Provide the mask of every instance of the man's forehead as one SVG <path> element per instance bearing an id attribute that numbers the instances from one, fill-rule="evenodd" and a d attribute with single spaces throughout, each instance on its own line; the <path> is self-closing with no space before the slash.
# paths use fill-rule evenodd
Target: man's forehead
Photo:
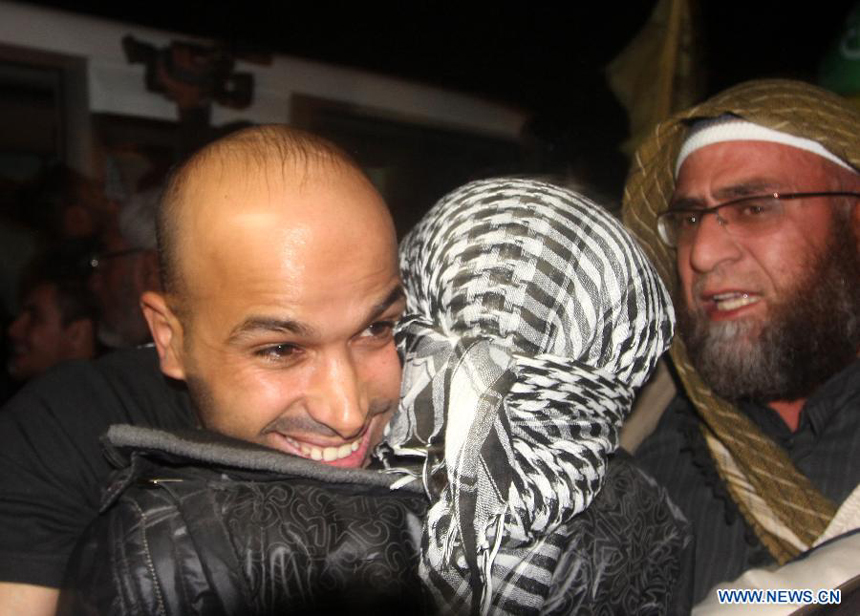
<path id="1" fill-rule="evenodd" d="M 307 159 L 254 155 L 244 148 L 223 153 L 215 153 L 203 158 L 189 170 L 184 185 L 193 191 L 213 185 L 219 186 L 221 190 L 228 189 L 244 190 L 250 187 L 276 189 L 286 187 L 296 187 L 305 185 L 309 182 L 335 181 L 355 171 L 340 162 Z"/>
<path id="2" fill-rule="evenodd" d="M 194 181 L 185 186 L 183 212 L 178 218 L 180 246 L 178 253 L 187 283 L 199 287 L 194 294 L 209 294 L 212 286 L 231 286 L 242 279 L 271 278 L 276 267 L 285 275 L 300 276 L 303 271 L 312 271 L 321 277 L 337 265 L 340 270 L 354 261 L 355 252 L 369 253 L 396 252 L 396 238 L 388 211 L 378 193 L 359 171 L 335 161 L 309 161 L 298 165 L 284 161 L 281 157 L 249 164 L 255 157 L 242 158 L 232 154 L 207 161 L 196 168 Z"/>
<path id="3" fill-rule="evenodd" d="M 211 213 L 202 208 L 186 224 L 188 234 L 181 253 L 191 286 L 205 286 L 196 292 L 206 294 L 216 287 L 229 291 L 236 286 L 268 292 L 274 283 L 283 292 L 298 288 L 323 290 L 332 280 L 347 285 L 363 278 L 396 274 L 396 239 L 387 212 L 368 187 L 350 185 L 336 189 L 323 186 L 309 185 L 281 191 L 265 186 L 231 194 L 221 194 L 215 189 L 204 195 L 218 202 Z"/>
<path id="4" fill-rule="evenodd" d="M 228 219 L 262 214 L 287 215 L 296 225 L 306 220 L 315 222 L 326 216 L 340 216 L 359 215 L 375 210 L 388 212 L 381 197 L 360 171 L 339 163 L 313 162 L 300 166 L 277 163 L 262 165 L 211 165 L 200 173 L 193 184 L 189 184 L 184 196 L 188 215 L 198 220 L 216 216 Z"/>

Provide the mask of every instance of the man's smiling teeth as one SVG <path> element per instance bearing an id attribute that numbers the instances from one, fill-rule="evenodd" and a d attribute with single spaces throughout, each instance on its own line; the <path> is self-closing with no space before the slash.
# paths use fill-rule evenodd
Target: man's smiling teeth
<path id="1" fill-rule="evenodd" d="M 322 448 L 299 442 L 289 437 L 285 437 L 295 448 L 299 450 L 302 456 L 317 461 L 322 461 L 329 462 L 338 460 L 346 457 L 357 451 L 360 446 L 360 439 L 337 447 L 328 447 Z"/>
<path id="2" fill-rule="evenodd" d="M 718 311 L 729 311 L 738 309 L 747 305 L 754 304 L 760 300 L 756 297 L 752 297 L 745 293 L 725 293 L 716 295 L 712 297 Z"/>

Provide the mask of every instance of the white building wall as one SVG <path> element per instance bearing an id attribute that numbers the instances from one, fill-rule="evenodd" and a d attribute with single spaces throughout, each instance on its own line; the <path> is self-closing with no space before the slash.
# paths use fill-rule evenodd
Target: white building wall
<path id="1" fill-rule="evenodd" d="M 360 71 L 284 56 L 276 56 L 269 67 L 238 61 L 235 70 L 250 72 L 255 75 L 255 96 L 253 104 L 247 109 L 239 111 L 214 106 L 212 118 L 213 124 L 242 119 L 258 122 L 290 122 L 290 95 L 301 94 L 359 105 L 418 123 L 441 126 L 501 137 L 516 138 L 526 118 L 524 113 L 511 107 L 474 97 Z M 88 63 L 89 110 L 169 120 L 176 118 L 176 106 L 159 94 L 147 92 L 144 85 L 144 66 L 127 64 L 121 45 L 122 36 L 129 34 L 160 47 L 174 40 L 195 40 L 189 36 L 0 0 L 0 43 L 85 58 Z"/>

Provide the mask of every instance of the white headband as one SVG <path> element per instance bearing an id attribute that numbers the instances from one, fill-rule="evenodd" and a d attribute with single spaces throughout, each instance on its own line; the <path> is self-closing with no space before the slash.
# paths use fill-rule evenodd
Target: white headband
<path id="1" fill-rule="evenodd" d="M 717 143 L 731 141 L 765 141 L 783 144 L 811 152 L 839 165 L 851 171 L 856 172 L 850 165 L 827 150 L 818 142 L 761 126 L 733 116 L 722 116 L 717 118 L 698 122 L 690 130 L 687 137 L 682 146 L 675 165 L 675 178 L 677 176 L 681 166 L 687 157 L 695 151 L 703 147 Z"/>

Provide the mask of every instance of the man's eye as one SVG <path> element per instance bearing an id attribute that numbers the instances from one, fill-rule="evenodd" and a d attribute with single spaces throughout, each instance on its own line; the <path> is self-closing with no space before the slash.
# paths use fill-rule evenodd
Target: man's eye
<path id="1" fill-rule="evenodd" d="M 751 218 L 759 218 L 770 215 L 774 212 L 776 207 L 775 204 L 769 201 L 751 201 L 753 202 L 741 203 L 736 206 L 737 215 L 740 217 Z"/>
<path id="2" fill-rule="evenodd" d="M 675 217 L 678 228 L 691 228 L 696 226 L 700 219 L 700 214 L 693 212 L 685 212 L 683 213 L 678 213 Z"/>
<path id="3" fill-rule="evenodd" d="M 287 344 L 275 344 L 258 349 L 254 351 L 254 355 L 268 360 L 277 361 L 294 358 L 299 352 L 299 348 L 293 345 Z"/>
<path id="4" fill-rule="evenodd" d="M 395 324 L 395 321 L 378 321 L 370 325 L 363 334 L 378 339 L 384 339 L 388 338 L 392 335 Z"/>

